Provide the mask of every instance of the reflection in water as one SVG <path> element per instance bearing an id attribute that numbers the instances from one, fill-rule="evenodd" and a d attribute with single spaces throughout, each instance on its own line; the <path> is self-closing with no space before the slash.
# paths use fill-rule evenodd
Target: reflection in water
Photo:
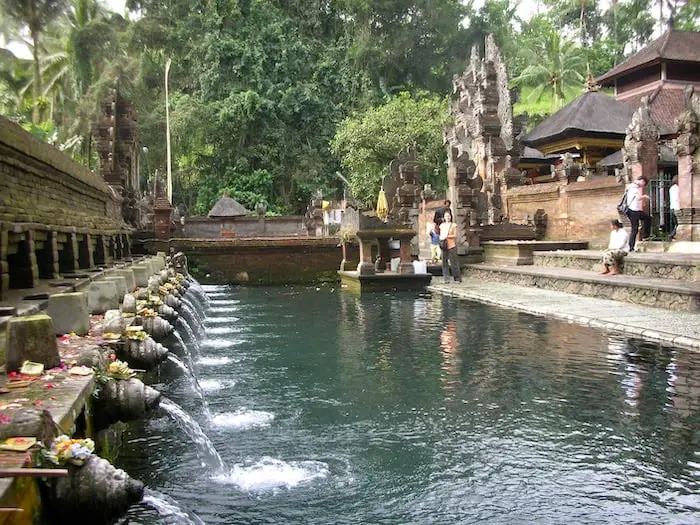
<path id="1" fill-rule="evenodd" d="M 440 344 L 442 359 L 440 379 L 444 390 L 448 398 L 452 399 L 457 386 L 461 383 L 460 372 L 459 345 L 457 339 L 456 328 L 456 324 L 454 320 L 449 320 L 447 326 L 440 334 Z"/>

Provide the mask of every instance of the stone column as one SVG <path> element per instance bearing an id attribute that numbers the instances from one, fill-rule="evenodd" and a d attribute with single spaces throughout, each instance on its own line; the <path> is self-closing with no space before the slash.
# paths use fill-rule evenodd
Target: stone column
<path id="1" fill-rule="evenodd" d="M 414 235 L 402 235 L 399 237 L 400 243 L 400 262 L 398 266 L 398 273 L 404 275 L 415 274 L 414 269 L 411 250 L 411 240 Z"/>
<path id="2" fill-rule="evenodd" d="M 9 289 L 9 265 L 7 260 L 8 250 L 8 232 L 0 223 L 0 300 L 4 299 L 6 294 Z"/>
<path id="3" fill-rule="evenodd" d="M 685 109 L 678 118 L 678 136 L 674 143 L 674 148 L 678 158 L 678 177 L 680 208 L 678 226 L 675 239 L 679 241 L 700 241 L 700 94 L 694 92 L 693 88 L 686 88 L 686 102 Z"/>
<path id="4" fill-rule="evenodd" d="M 648 97 L 643 97 L 641 106 L 636 110 L 628 127 L 622 152 L 624 163 L 630 174 L 633 181 L 644 175 L 649 180 L 655 179 L 658 174 L 658 140 L 659 130 L 650 113 L 648 102 Z"/>
<path id="5" fill-rule="evenodd" d="M 374 265 L 371 259 L 372 252 L 371 247 L 374 237 L 361 237 L 358 231 L 358 235 L 360 254 L 360 261 L 357 267 L 357 271 L 358 275 L 375 275 L 375 270 Z"/>
<path id="6" fill-rule="evenodd" d="M 358 248 L 354 245 L 352 241 L 342 241 L 341 245 L 343 258 L 340 267 L 340 271 L 349 271 L 357 267 L 359 260 Z"/>

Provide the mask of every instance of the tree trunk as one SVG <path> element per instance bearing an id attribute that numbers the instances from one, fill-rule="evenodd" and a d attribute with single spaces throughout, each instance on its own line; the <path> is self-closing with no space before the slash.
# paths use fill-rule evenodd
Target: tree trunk
<path id="1" fill-rule="evenodd" d="M 34 83 L 33 88 L 34 96 L 32 112 L 32 121 L 35 125 L 41 123 L 41 112 L 39 104 L 42 92 L 41 77 L 41 73 L 39 57 L 40 33 L 36 27 L 31 27 L 31 36 L 33 44 Z"/>

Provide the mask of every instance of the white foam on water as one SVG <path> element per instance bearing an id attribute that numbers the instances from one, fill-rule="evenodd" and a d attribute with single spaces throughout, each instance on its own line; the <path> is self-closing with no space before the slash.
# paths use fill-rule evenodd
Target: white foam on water
<path id="1" fill-rule="evenodd" d="M 239 321 L 241 319 L 238 317 L 232 316 L 210 317 L 205 320 L 205 325 L 214 325 L 227 323 L 231 323 Z"/>
<path id="2" fill-rule="evenodd" d="M 213 327 L 209 327 L 205 328 L 205 335 L 222 335 L 239 333 L 243 332 L 248 331 L 245 327 L 239 326 L 217 326 Z"/>
<path id="3" fill-rule="evenodd" d="M 327 464 L 319 461 L 294 461 L 288 462 L 266 456 L 252 464 L 236 464 L 228 473 L 216 475 L 212 479 L 216 482 L 235 486 L 241 490 L 254 492 L 280 488 L 293 488 L 316 479 L 322 479 L 327 477 L 329 473 L 329 468 Z"/>
<path id="4" fill-rule="evenodd" d="M 229 428 L 239 430 L 244 430 L 254 428 L 268 427 L 274 419 L 274 413 L 264 411 L 250 410 L 242 407 L 234 412 L 226 412 L 213 416 L 212 423 L 218 427 Z"/>
<path id="5" fill-rule="evenodd" d="M 202 341 L 201 346 L 203 348 L 219 349 L 224 348 L 228 348 L 245 343 L 247 340 L 238 340 L 216 339 L 206 340 Z"/>
<path id="6" fill-rule="evenodd" d="M 238 311 L 241 308 L 238 308 L 230 306 L 212 306 L 208 308 L 207 312 L 210 313 L 219 313 L 221 312 L 230 313 Z"/>
<path id="7" fill-rule="evenodd" d="M 228 380 L 206 379 L 200 379 L 199 381 L 200 385 L 205 392 L 212 392 L 217 391 L 235 386 L 236 382 L 232 380 Z"/>
<path id="8" fill-rule="evenodd" d="M 213 291 L 228 290 L 230 289 L 228 285 L 218 285 L 203 284 L 199 285 L 202 289 L 209 292 L 209 291 Z"/>
<path id="9" fill-rule="evenodd" d="M 197 361 L 197 364 L 205 366 L 213 366 L 224 365 L 229 363 L 233 360 L 228 357 L 201 356 Z"/>
<path id="10" fill-rule="evenodd" d="M 227 306 L 236 305 L 240 304 L 240 300 L 232 299 L 211 299 L 210 301 L 210 305 L 213 306 Z"/>

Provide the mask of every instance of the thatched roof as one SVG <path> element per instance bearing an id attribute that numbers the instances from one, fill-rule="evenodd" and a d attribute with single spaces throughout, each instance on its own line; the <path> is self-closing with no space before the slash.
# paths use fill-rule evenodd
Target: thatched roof
<path id="1" fill-rule="evenodd" d="M 547 144 L 561 139 L 575 137 L 624 137 L 635 109 L 603 93 L 590 91 L 583 94 L 561 109 L 546 119 L 521 139 L 522 144 L 535 148 L 543 144 Z"/>
<path id="2" fill-rule="evenodd" d="M 208 213 L 208 217 L 231 217 L 244 216 L 248 214 L 248 210 L 238 202 L 225 194 L 213 207 Z"/>
<path id="3" fill-rule="evenodd" d="M 700 62 L 700 32 L 684 31 L 670 29 L 651 43 L 595 80 L 602 85 L 613 85 L 615 79 L 643 68 L 664 61 Z"/>
<path id="4" fill-rule="evenodd" d="M 658 166 L 663 167 L 677 166 L 677 157 L 671 148 L 661 144 L 659 151 L 659 155 Z M 622 150 L 619 150 L 603 158 L 598 164 L 599 167 L 604 168 L 610 168 L 621 167 L 623 164 Z"/>

